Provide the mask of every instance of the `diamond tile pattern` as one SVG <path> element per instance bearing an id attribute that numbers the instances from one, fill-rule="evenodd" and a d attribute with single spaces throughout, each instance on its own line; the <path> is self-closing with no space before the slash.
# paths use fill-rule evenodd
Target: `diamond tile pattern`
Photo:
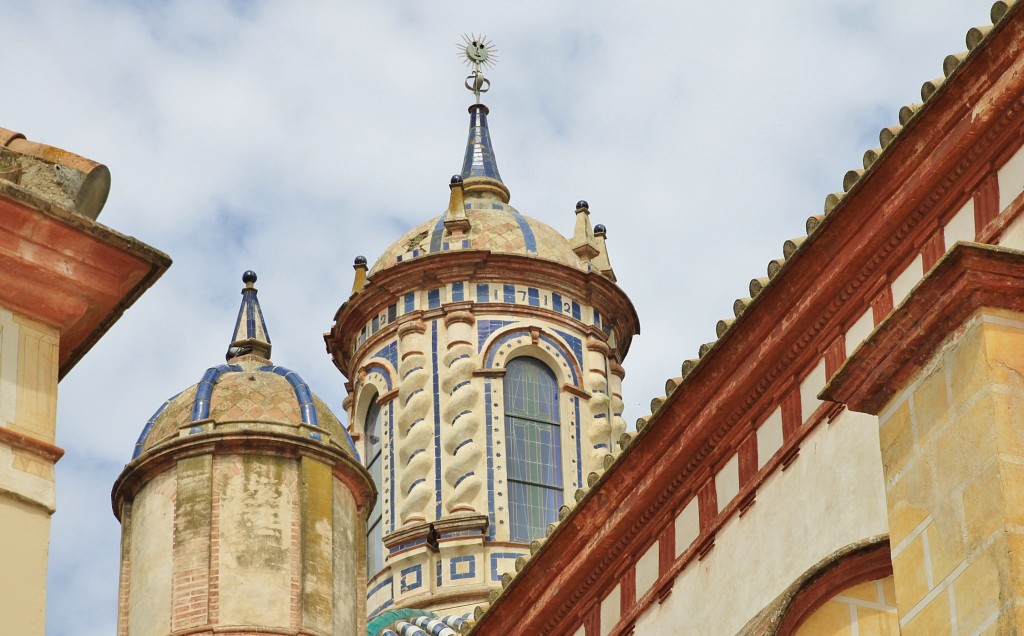
<path id="1" fill-rule="evenodd" d="M 569 241 L 553 228 L 536 220 L 520 215 L 513 207 L 506 204 L 496 204 L 501 209 L 495 209 L 491 201 L 476 200 L 468 197 L 466 213 L 471 225 L 469 232 L 469 249 L 488 250 L 497 253 L 523 254 L 554 261 L 573 267 L 581 267 L 578 258 L 569 245 Z M 373 273 L 414 258 L 410 244 L 415 243 L 420 256 L 430 253 L 431 235 L 438 226 L 438 216 L 411 230 L 396 241 L 385 251 L 372 268 Z M 532 246 L 520 224 L 525 224 L 532 233 Z"/>

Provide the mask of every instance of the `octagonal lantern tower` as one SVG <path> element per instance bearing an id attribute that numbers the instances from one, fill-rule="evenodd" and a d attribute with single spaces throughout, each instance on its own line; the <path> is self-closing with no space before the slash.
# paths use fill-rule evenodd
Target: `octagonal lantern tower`
<path id="1" fill-rule="evenodd" d="M 488 108 L 479 102 L 470 107 L 469 136 L 461 173 L 451 178 L 448 209 L 405 234 L 390 246 L 369 270 L 364 257 L 355 259 L 355 284 L 324 339 L 335 363 L 347 379 L 345 403 L 352 434 L 382 496 L 368 523 L 368 610 L 372 619 L 399 608 L 416 608 L 448 615 L 470 610 L 500 584 L 500 577 L 557 516 L 561 506 L 602 462 L 625 429 L 621 388 L 624 373 L 621 363 L 639 326 L 634 307 L 616 282 L 606 251 L 604 226 L 592 227 L 586 201 L 576 204 L 574 234 L 569 238 L 509 206 L 510 192 L 499 175 L 487 121 Z"/>

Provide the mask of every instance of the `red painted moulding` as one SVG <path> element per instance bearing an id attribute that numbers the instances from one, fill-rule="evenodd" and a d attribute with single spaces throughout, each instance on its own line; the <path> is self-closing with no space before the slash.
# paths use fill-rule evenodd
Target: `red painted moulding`
<path id="1" fill-rule="evenodd" d="M 120 234 L 77 214 L 44 205 L 38 209 L 12 199 L 9 192 L 0 187 L 0 289 L 4 290 L 3 305 L 14 311 L 59 330 L 59 378 L 63 377 L 135 300 L 159 278 L 172 262 L 166 255 L 134 239 Z"/>
<path id="2" fill-rule="evenodd" d="M 884 541 L 853 552 L 819 572 L 799 591 L 787 607 L 786 614 L 772 636 L 791 636 L 812 613 L 838 594 L 854 585 L 887 577 L 892 574 L 892 568 L 889 542 Z"/>
<path id="3" fill-rule="evenodd" d="M 939 226 L 939 217 L 948 218 L 992 168 L 987 159 L 1017 142 L 1024 115 L 1024 57 L 1019 59 L 1015 45 L 1024 39 L 1024 20 L 1015 8 L 892 143 L 865 179 L 861 180 L 708 354 L 595 487 L 547 541 L 482 618 L 473 633 L 563 633 L 584 621 L 583 611 L 599 602 L 645 547 L 653 541 L 706 478 L 712 466 L 732 452 L 743 423 L 762 417 L 783 386 L 814 365 L 836 336 L 859 317 L 891 273 L 913 258 Z"/>
<path id="4" fill-rule="evenodd" d="M 438 287 L 447 283 L 469 280 L 482 283 L 513 283 L 542 287 L 570 295 L 582 302 L 600 308 L 606 326 L 615 331 L 620 357 L 626 357 L 632 337 L 640 332 L 639 319 L 633 306 L 623 290 L 610 280 L 595 272 L 584 272 L 550 260 L 513 254 L 497 254 L 484 250 L 466 250 L 431 254 L 393 266 L 371 276 L 369 285 L 346 302 L 336 312 L 331 330 L 323 337 L 335 364 L 347 377 L 356 338 L 362 326 L 404 293 Z M 534 315 L 538 308 L 506 304 L 508 314 Z M 449 303 L 446 308 L 470 309 L 474 302 Z M 485 303 L 487 312 L 496 311 L 504 303 Z M 379 337 L 401 321 L 396 322 L 377 333 Z M 443 310 L 419 310 L 424 315 Z"/>
<path id="5" fill-rule="evenodd" d="M 970 243 L 957 243 L 920 283 L 902 305 L 879 326 L 867 342 L 848 360 L 822 392 L 823 399 L 844 402 L 853 410 L 877 415 L 897 392 L 901 390 L 913 375 L 926 364 L 943 341 L 980 307 L 1024 311 L 1024 251 Z"/>

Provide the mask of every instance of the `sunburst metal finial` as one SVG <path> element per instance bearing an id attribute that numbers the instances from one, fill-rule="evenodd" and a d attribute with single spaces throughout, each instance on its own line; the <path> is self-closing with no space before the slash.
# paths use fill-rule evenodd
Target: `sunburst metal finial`
<path id="1" fill-rule="evenodd" d="M 464 34 L 462 43 L 457 44 L 459 57 L 463 59 L 473 72 L 467 77 L 464 84 L 466 88 L 474 93 L 477 103 L 481 102 L 481 94 L 489 90 L 490 82 L 483 74 L 483 68 L 490 69 L 497 63 L 497 51 L 492 42 L 482 35 Z"/>

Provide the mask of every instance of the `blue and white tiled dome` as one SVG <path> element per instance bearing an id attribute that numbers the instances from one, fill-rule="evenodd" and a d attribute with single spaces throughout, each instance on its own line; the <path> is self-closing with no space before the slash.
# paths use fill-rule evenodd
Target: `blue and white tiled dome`
<path id="1" fill-rule="evenodd" d="M 242 279 L 246 285 L 242 292 L 243 297 L 226 363 L 206 370 L 199 382 L 166 401 L 146 423 L 134 449 L 133 459 L 150 450 L 179 438 L 215 430 L 243 429 L 251 430 L 284 431 L 337 446 L 352 456 L 358 456 L 350 436 L 325 403 L 311 391 L 305 382 L 295 371 L 273 364 L 269 359 L 271 348 L 270 340 L 256 294 L 254 273 L 246 272 Z"/>
<path id="2" fill-rule="evenodd" d="M 416 227 L 401 237 L 384 252 L 371 269 L 371 274 L 425 255 L 455 250 L 487 250 L 494 253 L 527 255 L 557 262 L 579 268 L 580 263 L 567 238 L 546 224 L 522 215 L 508 203 L 509 193 L 499 174 L 487 124 L 487 108 L 480 103 L 470 108 L 471 119 L 468 139 L 462 171 L 457 177 L 465 187 L 464 209 L 469 228 L 466 234 L 458 238 L 458 245 L 446 239 L 445 225 L 449 212 L 444 213 Z"/>

